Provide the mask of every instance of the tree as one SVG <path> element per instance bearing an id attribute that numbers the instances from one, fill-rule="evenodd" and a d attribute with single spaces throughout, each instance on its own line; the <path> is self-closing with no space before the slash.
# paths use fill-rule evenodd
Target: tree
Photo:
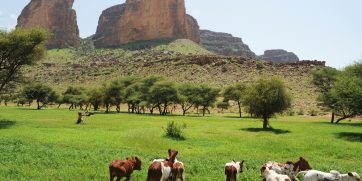
<path id="1" fill-rule="evenodd" d="M 291 98 L 287 92 L 286 87 L 283 82 L 279 79 L 275 77 L 268 79 L 259 79 L 255 84 L 250 86 L 247 91 L 243 103 L 244 105 L 248 106 L 247 110 L 251 113 L 258 117 L 263 119 L 263 129 L 267 129 L 269 125 L 269 120 L 274 114 L 283 112 L 283 111 L 288 109 L 291 105 Z"/>
<path id="2" fill-rule="evenodd" d="M 314 85 L 316 85 L 321 93 L 321 94 L 318 98 L 322 103 L 323 106 L 329 108 L 327 109 L 332 110 L 331 123 L 334 123 L 335 112 L 333 111 L 334 109 L 333 105 L 334 105 L 333 101 L 330 96 L 330 92 L 329 91 L 333 88 L 335 83 L 337 79 L 337 76 L 340 72 L 336 69 L 329 67 L 324 67 L 324 68 L 317 70 L 313 72 L 313 81 Z"/>
<path id="3" fill-rule="evenodd" d="M 87 93 L 87 102 L 91 104 L 93 107 L 94 111 L 98 111 L 103 102 L 103 94 L 102 90 L 98 88 L 96 88 L 89 90 Z"/>
<path id="4" fill-rule="evenodd" d="M 338 123 L 345 119 L 353 117 L 362 114 L 362 63 L 356 63 L 356 64 L 346 67 L 338 76 L 333 88 L 331 88 L 327 95 L 328 95 L 328 104 L 333 104 L 329 107 L 333 108 L 333 110 L 340 118 L 335 122 Z"/>
<path id="5" fill-rule="evenodd" d="M 178 86 L 179 98 L 179 103 L 181 106 L 183 113 L 183 115 L 186 115 L 187 111 L 191 109 L 195 104 L 195 102 L 194 100 L 197 96 L 199 88 L 195 85 L 189 84 L 182 84 Z"/>
<path id="6" fill-rule="evenodd" d="M 240 119 L 242 116 L 242 111 L 241 107 L 242 99 L 244 95 L 246 88 L 243 84 L 238 84 L 234 86 L 230 86 L 226 88 L 223 94 L 224 100 L 223 102 L 235 101 L 236 102 L 238 106 L 239 113 Z"/>
<path id="7" fill-rule="evenodd" d="M 195 102 L 196 105 L 202 106 L 202 111 L 204 117 L 207 110 L 209 113 L 209 107 L 213 107 L 214 103 L 215 104 L 217 97 L 219 94 L 220 90 L 217 88 L 210 87 L 205 85 L 201 85 L 199 88 L 197 95 L 197 98 L 194 99 L 198 102 Z"/>
<path id="8" fill-rule="evenodd" d="M 30 101 L 35 100 L 36 100 L 37 105 L 37 109 L 39 110 L 49 103 L 54 102 L 58 99 L 58 95 L 48 86 L 40 84 L 34 84 L 26 86 L 23 89 L 22 94 L 24 97 L 25 98 Z"/>
<path id="9" fill-rule="evenodd" d="M 46 49 L 44 45 L 50 34 L 46 30 L 40 29 L 33 29 L 27 30 L 21 29 L 17 29 L 9 32 L 0 31 L 0 94 L 10 91 L 16 83 L 20 81 L 22 76 L 21 72 L 21 68 L 25 65 L 31 65 L 42 58 L 44 56 Z"/>
<path id="10" fill-rule="evenodd" d="M 172 82 L 165 81 L 161 81 L 154 84 L 151 88 L 149 93 L 150 99 L 149 97 L 150 102 L 158 107 L 161 116 L 162 115 L 166 115 L 168 112 L 168 107 L 173 103 L 179 102 L 178 101 L 178 94 L 177 90 L 175 86 Z"/>
<path id="11" fill-rule="evenodd" d="M 229 102 L 228 102 L 220 101 L 222 102 L 217 102 L 216 107 L 217 105 L 217 108 L 221 109 L 221 112 L 224 113 L 223 111 L 226 109 L 228 109 L 230 105 Z"/>
<path id="12" fill-rule="evenodd" d="M 116 106 L 116 110 L 119 114 L 120 112 L 120 106 L 122 102 L 124 92 L 123 94 L 122 90 L 123 92 L 123 87 L 121 82 L 117 80 L 113 81 L 108 85 L 105 88 L 105 92 L 104 98 L 106 99 L 105 102 L 107 104 L 106 107 L 106 111 L 108 114 L 110 106 L 114 105 Z"/>
<path id="13" fill-rule="evenodd" d="M 63 94 L 63 102 L 67 104 L 70 104 L 69 110 L 76 108 L 74 109 L 76 109 L 78 105 L 82 111 L 83 108 L 83 105 L 86 104 L 87 100 L 87 97 L 85 93 L 85 89 L 82 87 L 75 87 L 71 86 L 67 88 L 67 89 Z"/>

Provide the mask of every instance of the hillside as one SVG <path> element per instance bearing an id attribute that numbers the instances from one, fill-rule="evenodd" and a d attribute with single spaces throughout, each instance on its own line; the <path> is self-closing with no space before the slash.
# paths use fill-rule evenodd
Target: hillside
<path id="1" fill-rule="evenodd" d="M 91 87 L 98 86 L 110 80 L 125 76 L 136 76 L 143 77 L 156 74 L 165 76 L 169 79 L 176 82 L 189 82 L 201 84 L 208 84 L 223 87 L 239 82 L 251 82 L 256 79 L 264 76 L 269 77 L 274 75 L 284 79 L 294 98 L 294 111 L 303 110 L 305 114 L 310 110 L 317 109 L 315 88 L 311 83 L 311 71 L 319 66 L 307 63 L 305 64 L 272 64 L 241 57 L 226 57 L 214 55 L 193 42 L 188 40 L 169 41 L 141 42 L 129 44 L 124 46 L 119 49 L 98 49 L 83 51 L 78 51 L 67 49 L 49 51 L 47 57 L 34 67 L 30 67 L 25 70 L 26 76 L 32 81 L 36 81 L 48 84 L 60 92 L 65 90 L 69 85 Z"/>

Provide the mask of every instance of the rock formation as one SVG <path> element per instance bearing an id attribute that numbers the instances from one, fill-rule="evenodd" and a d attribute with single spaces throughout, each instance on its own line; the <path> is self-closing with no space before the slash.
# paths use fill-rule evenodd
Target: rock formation
<path id="1" fill-rule="evenodd" d="M 242 39 L 237 37 L 233 37 L 231 34 L 215 32 L 207 30 L 200 30 L 201 42 L 202 46 L 206 48 L 207 50 L 211 51 L 220 55 L 231 56 L 244 56 L 252 58 L 256 57 L 255 53 L 250 50 L 249 46 L 243 43 Z"/>
<path id="2" fill-rule="evenodd" d="M 190 39 L 196 42 L 199 42 L 198 30 L 198 25 L 195 19 L 186 15 L 186 12 L 184 0 L 127 0 L 125 4 L 114 6 L 103 11 L 102 15 L 100 16 L 97 31 L 94 38 L 96 47 L 115 47 L 126 43 L 144 40 L 163 39 L 179 39 L 181 38 Z"/>
<path id="3" fill-rule="evenodd" d="M 51 39 L 48 42 L 47 47 L 51 49 L 54 48 L 58 48 L 79 47 L 80 44 L 79 31 L 76 18 L 76 12 L 72 8 L 74 0 L 32 0 L 23 10 L 21 14 L 18 18 L 18 23 L 17 27 L 26 28 L 41 27 L 49 29 L 52 35 Z"/>
<path id="4" fill-rule="evenodd" d="M 277 49 L 273 50 L 267 50 L 263 53 L 265 54 L 258 57 L 261 59 L 269 62 L 278 63 L 294 63 L 299 61 L 299 59 L 297 55 L 292 52 L 289 52 L 285 50 L 280 49 Z"/>

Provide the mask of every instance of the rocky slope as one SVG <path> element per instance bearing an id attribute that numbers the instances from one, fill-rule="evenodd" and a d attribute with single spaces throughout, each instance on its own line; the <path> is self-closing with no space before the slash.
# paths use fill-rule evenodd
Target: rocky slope
<path id="1" fill-rule="evenodd" d="M 299 60 L 298 56 L 292 52 L 289 52 L 285 50 L 280 49 L 277 49 L 273 50 L 267 50 L 263 53 L 265 54 L 258 57 L 261 59 L 269 62 L 278 63 L 289 63 L 298 62 Z"/>
<path id="2" fill-rule="evenodd" d="M 200 30 L 201 42 L 202 46 L 209 50 L 210 51 L 214 52 L 220 55 L 231 56 L 244 56 L 254 58 L 256 57 L 255 53 L 250 50 L 249 46 L 243 43 L 242 39 L 237 37 L 233 37 L 232 34 L 215 32 L 207 30 Z"/>
<path id="3" fill-rule="evenodd" d="M 123 4 L 112 7 L 103 11 L 102 15 L 100 16 L 96 34 L 94 38 L 96 47 L 102 48 L 105 47 L 114 47 L 131 42 L 158 39 L 190 39 L 197 43 L 199 42 L 198 31 L 198 25 L 195 19 L 188 16 L 187 17 L 184 0 L 128 0 Z"/>
<path id="4" fill-rule="evenodd" d="M 72 8 L 74 0 L 32 0 L 23 10 L 21 14 L 18 18 L 18 23 L 17 27 L 27 28 L 40 27 L 49 29 L 52 34 L 52 38 L 47 45 L 49 49 L 56 48 L 60 48 L 79 47 L 80 43 L 79 32 L 76 17 L 76 12 Z"/>

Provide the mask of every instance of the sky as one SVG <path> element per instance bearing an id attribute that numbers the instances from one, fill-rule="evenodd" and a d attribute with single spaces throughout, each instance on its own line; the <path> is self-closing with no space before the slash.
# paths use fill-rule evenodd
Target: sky
<path id="1" fill-rule="evenodd" d="M 259 55 L 263 54 L 264 50 L 273 49 L 284 49 L 296 53 L 300 59 L 307 60 L 320 60 L 327 61 L 327 65 L 337 68 L 342 68 L 355 62 L 362 59 L 362 0 L 243 0 L 186 0 L 186 5 L 187 13 L 193 16 L 197 19 L 201 29 L 206 29 L 214 31 L 230 33 L 235 36 L 243 39 L 244 43 L 248 44 L 252 51 Z M 77 12 L 77 19 L 81 37 L 86 37 L 95 33 L 99 17 L 102 11 L 111 6 L 123 3 L 126 0 L 75 0 L 74 8 Z M 2 0 L 0 8 L 0 28 L 10 30 L 16 25 L 16 20 L 21 11 L 30 0 Z"/>

